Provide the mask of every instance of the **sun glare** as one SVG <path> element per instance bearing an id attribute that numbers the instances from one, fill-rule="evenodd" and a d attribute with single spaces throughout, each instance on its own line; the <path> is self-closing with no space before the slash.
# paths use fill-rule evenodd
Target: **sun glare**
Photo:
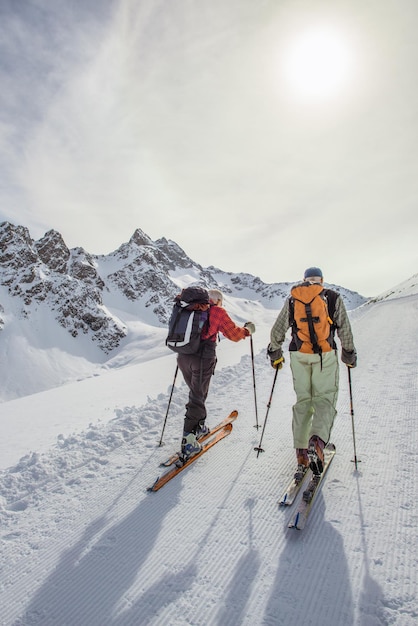
<path id="1" fill-rule="evenodd" d="M 287 48 L 283 51 L 282 62 L 282 71 L 288 87 L 295 96 L 311 101 L 319 101 L 328 100 L 336 96 L 348 86 L 353 70 L 353 52 L 346 38 L 337 29 L 323 26 L 309 29 L 301 33 L 288 42 Z"/>

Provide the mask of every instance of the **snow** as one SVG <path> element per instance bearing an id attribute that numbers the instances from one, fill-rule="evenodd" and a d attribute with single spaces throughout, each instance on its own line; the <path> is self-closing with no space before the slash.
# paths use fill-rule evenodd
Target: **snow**
<path id="1" fill-rule="evenodd" d="M 276 505 L 295 465 L 291 436 L 291 408 L 294 398 L 288 358 L 277 379 L 267 420 L 264 425 L 274 374 L 265 356 L 269 328 L 277 313 L 258 307 L 260 319 L 253 339 L 259 426 L 265 425 L 262 443 L 265 452 L 256 457 L 262 431 L 257 429 L 249 342 L 220 342 L 218 364 L 208 397 L 209 425 L 217 422 L 233 409 L 240 411 L 233 433 L 157 493 L 146 492 L 161 470 L 158 466 L 178 445 L 187 393 L 184 384 L 177 378 L 161 448 L 160 441 L 175 369 L 175 356 L 155 347 L 150 335 L 150 359 L 145 362 L 143 352 L 136 358 L 135 342 L 89 378 L 2 403 L 0 419 L 0 506 L 1 530 L 0 625 L 5 626 L 243 625 L 412 626 L 418 622 L 417 577 L 417 388 L 418 299 L 416 277 L 350 313 L 360 364 L 352 371 L 354 416 L 351 420 L 347 368 L 342 364 L 338 413 L 332 436 L 338 450 L 303 532 L 286 528 L 291 511 Z M 244 317 L 247 311 L 231 299 L 231 314 Z M 353 462 L 354 434 L 359 462 L 357 472 Z M 147 335 L 145 327 L 138 327 L 138 340 Z M 75 358 L 62 352 L 56 359 Z"/>

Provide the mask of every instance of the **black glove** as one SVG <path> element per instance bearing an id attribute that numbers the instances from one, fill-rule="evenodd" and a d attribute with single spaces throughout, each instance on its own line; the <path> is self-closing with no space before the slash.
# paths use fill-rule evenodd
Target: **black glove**
<path id="1" fill-rule="evenodd" d="M 341 358 L 342 362 L 346 364 L 347 366 L 352 368 L 356 367 L 357 363 L 357 354 L 355 349 L 350 351 L 345 349 L 346 348 L 342 348 L 342 353 Z"/>
<path id="2" fill-rule="evenodd" d="M 282 368 L 285 361 L 281 348 L 271 351 L 268 348 L 267 352 L 267 355 L 271 362 L 271 366 L 275 369 L 281 370 L 280 369 Z"/>

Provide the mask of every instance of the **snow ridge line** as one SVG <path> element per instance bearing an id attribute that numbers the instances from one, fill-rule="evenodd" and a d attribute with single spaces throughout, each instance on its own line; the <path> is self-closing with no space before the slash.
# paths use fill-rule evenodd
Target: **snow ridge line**
<path id="1" fill-rule="evenodd" d="M 25 509 L 28 503 L 23 500 L 29 498 L 33 504 L 42 497 L 40 493 L 51 492 L 65 485 L 71 485 L 81 478 L 86 468 L 94 472 L 109 462 L 106 457 L 126 445 L 131 445 L 141 437 L 141 442 L 149 440 L 155 435 L 156 421 L 160 419 L 160 414 L 156 409 L 156 403 L 150 402 L 142 408 L 130 407 L 117 411 L 117 417 L 109 422 L 105 427 L 91 426 L 89 430 L 67 437 L 58 437 L 57 446 L 45 453 L 32 452 L 22 458 L 16 466 L 3 470 L 0 474 L 0 490 L 4 508 L 13 511 Z"/>

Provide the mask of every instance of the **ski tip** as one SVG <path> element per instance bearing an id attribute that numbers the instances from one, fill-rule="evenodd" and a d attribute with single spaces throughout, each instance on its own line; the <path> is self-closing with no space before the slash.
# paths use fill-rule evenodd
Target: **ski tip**
<path id="1" fill-rule="evenodd" d="M 334 452 L 336 451 L 336 445 L 330 442 L 325 446 L 327 450 Z"/>

